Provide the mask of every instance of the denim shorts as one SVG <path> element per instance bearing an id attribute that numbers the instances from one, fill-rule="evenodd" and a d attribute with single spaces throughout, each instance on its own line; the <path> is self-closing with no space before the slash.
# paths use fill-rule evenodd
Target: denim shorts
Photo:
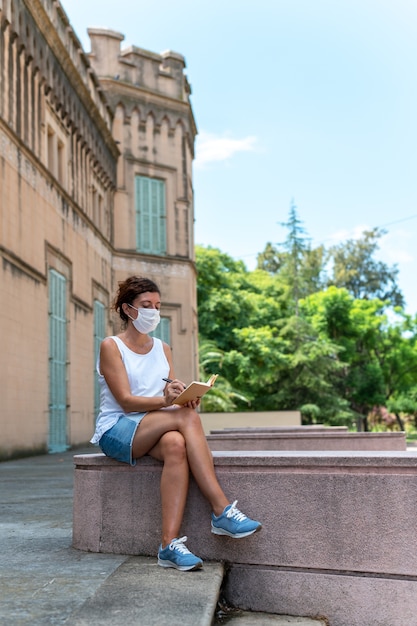
<path id="1" fill-rule="evenodd" d="M 123 416 L 118 419 L 117 423 L 102 435 L 99 442 L 99 446 L 104 454 L 119 461 L 127 463 L 133 466 L 136 465 L 136 460 L 132 458 L 132 447 L 134 436 L 139 425 L 146 413 L 135 414 L 135 418 L 130 418 Z"/>

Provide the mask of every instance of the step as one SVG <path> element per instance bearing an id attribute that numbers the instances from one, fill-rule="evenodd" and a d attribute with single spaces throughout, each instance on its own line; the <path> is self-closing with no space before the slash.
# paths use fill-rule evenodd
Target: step
<path id="1" fill-rule="evenodd" d="M 141 624 L 148 626 L 211 626 L 215 612 L 225 569 L 221 563 L 204 563 L 203 569 L 198 571 L 184 572 L 158 567 L 156 557 L 129 557 L 103 583 L 93 596 L 82 604 L 66 621 L 73 626 L 90 626 L 94 624 L 117 626 L 137 626 Z"/>
<path id="2" fill-rule="evenodd" d="M 67 618 L 66 623 L 72 626 L 90 626 L 94 624 L 117 626 L 136 626 L 140 624 L 148 626 L 208 626 L 227 623 L 228 626 L 326 626 L 325 621 L 302 617 L 294 617 L 251 612 L 229 608 L 223 612 L 216 610 L 224 574 L 224 567 L 221 563 L 205 562 L 202 571 L 182 572 L 172 569 L 164 569 L 158 566 L 155 558 L 147 557 L 128 557 L 103 583 L 93 596 L 87 600 Z M 220 619 L 215 621 L 216 614 Z"/>
<path id="3" fill-rule="evenodd" d="M 316 619 L 305 617 L 292 617 L 290 616 L 262 613 L 240 612 L 239 614 L 227 619 L 226 626 L 328 626 L 328 622 L 322 619 Z"/>

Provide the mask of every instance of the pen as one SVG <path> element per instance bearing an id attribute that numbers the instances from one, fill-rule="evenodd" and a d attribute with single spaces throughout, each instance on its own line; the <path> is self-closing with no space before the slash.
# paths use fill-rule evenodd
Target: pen
<path id="1" fill-rule="evenodd" d="M 170 383 L 175 382 L 171 379 L 167 378 L 162 378 L 162 380 L 168 383 Z M 185 391 L 186 387 L 184 384 L 184 389 Z"/>

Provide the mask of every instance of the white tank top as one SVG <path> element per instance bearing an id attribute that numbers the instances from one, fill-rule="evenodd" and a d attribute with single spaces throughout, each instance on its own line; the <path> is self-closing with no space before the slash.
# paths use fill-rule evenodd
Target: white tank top
<path id="1" fill-rule="evenodd" d="M 132 394 L 138 396 L 152 397 L 163 396 L 163 391 L 166 384 L 163 378 L 168 376 L 170 367 L 160 339 L 153 338 L 153 348 L 146 354 L 138 354 L 129 349 L 119 337 L 112 336 L 121 354 L 122 360 L 125 366 Z M 95 432 L 90 443 L 98 443 L 102 435 L 114 425 L 122 415 L 133 419 L 142 413 L 125 413 L 111 392 L 104 377 L 100 371 L 100 361 L 98 357 L 97 365 L 100 387 L 100 410 L 97 418 Z"/>

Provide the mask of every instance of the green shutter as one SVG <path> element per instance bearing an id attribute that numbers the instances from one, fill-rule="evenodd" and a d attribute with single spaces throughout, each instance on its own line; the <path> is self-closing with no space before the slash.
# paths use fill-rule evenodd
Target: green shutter
<path id="1" fill-rule="evenodd" d="M 151 206 L 150 181 L 147 179 L 141 179 L 141 188 L 140 203 L 142 215 L 141 224 L 141 238 L 140 240 L 141 248 L 145 252 L 152 252 L 151 239 L 151 228 L 152 224 L 151 219 Z"/>
<path id="2" fill-rule="evenodd" d="M 170 345 L 171 341 L 170 324 L 170 319 L 165 317 L 161 317 L 160 323 L 155 331 L 149 334 L 160 339 Z"/>
<path id="3" fill-rule="evenodd" d="M 65 451 L 68 447 L 67 442 L 67 329 L 66 306 L 66 278 L 51 268 L 48 275 L 49 281 L 49 419 L 48 450 L 52 453 Z"/>
<path id="4" fill-rule="evenodd" d="M 166 254 L 166 217 L 165 194 L 165 185 L 163 181 L 154 181 L 157 185 L 157 193 L 158 215 L 158 244 L 161 254 Z"/>
<path id="5" fill-rule="evenodd" d="M 94 421 L 98 414 L 100 403 L 100 388 L 98 374 L 96 365 L 99 354 L 101 343 L 105 336 L 105 306 L 100 301 L 96 300 L 94 302 Z"/>
<path id="6" fill-rule="evenodd" d="M 166 216 L 165 193 L 165 182 L 160 180 L 136 175 L 135 184 L 136 237 L 136 242 L 137 250 L 141 252 L 152 254 L 162 255 L 166 254 Z"/>

